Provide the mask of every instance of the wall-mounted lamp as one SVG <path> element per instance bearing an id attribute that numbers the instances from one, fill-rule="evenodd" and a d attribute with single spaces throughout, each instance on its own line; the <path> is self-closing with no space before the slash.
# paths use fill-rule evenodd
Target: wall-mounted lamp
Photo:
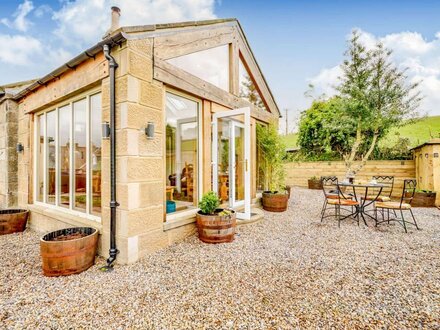
<path id="1" fill-rule="evenodd" d="M 24 147 L 22 143 L 18 142 L 20 143 L 17 143 L 16 147 L 16 151 L 19 153 L 24 151 Z"/>
<path id="2" fill-rule="evenodd" d="M 110 126 L 108 122 L 103 122 L 102 125 L 102 138 L 105 139 L 109 139 L 110 135 Z"/>
<path id="3" fill-rule="evenodd" d="M 145 134 L 147 137 L 147 139 L 154 139 L 154 123 L 152 122 L 148 122 L 147 127 L 145 129 Z"/>

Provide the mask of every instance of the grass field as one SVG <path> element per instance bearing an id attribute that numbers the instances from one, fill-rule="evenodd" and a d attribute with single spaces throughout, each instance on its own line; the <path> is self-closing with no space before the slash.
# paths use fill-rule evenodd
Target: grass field
<path id="1" fill-rule="evenodd" d="M 394 145 L 399 137 L 405 138 L 409 138 L 411 147 L 413 147 L 423 143 L 433 138 L 440 138 L 440 116 L 433 116 L 431 117 L 426 117 L 415 123 L 411 124 L 398 128 L 392 130 L 388 135 L 388 136 L 381 141 L 381 145 L 390 146 Z M 297 147 L 297 133 L 292 133 L 294 134 L 284 135 L 283 137 L 287 148 Z"/>

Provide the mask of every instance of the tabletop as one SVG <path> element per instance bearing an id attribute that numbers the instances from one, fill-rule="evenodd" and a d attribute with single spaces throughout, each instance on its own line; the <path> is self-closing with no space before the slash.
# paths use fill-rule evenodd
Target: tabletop
<path id="1" fill-rule="evenodd" d="M 340 186 L 349 187 L 357 187 L 376 188 L 382 188 L 386 186 L 384 184 L 376 183 L 370 183 L 372 182 L 364 183 L 353 183 L 345 182 L 341 182 L 337 184 Z"/>

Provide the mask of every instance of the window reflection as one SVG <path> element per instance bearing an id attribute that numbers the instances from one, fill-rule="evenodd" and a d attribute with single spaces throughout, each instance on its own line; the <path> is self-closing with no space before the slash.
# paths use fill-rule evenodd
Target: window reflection
<path id="1" fill-rule="evenodd" d="M 44 119 L 44 115 L 40 115 L 37 120 L 38 126 L 37 130 L 38 132 L 37 153 L 38 157 L 37 172 L 37 201 L 43 202 L 44 194 L 43 196 L 44 182 Z"/>
<path id="2" fill-rule="evenodd" d="M 55 177 L 56 177 L 55 169 L 56 159 L 56 111 L 51 111 L 46 113 L 46 123 L 47 127 L 46 131 L 47 137 L 46 163 L 47 173 L 47 183 L 46 187 L 47 195 L 47 203 L 51 204 L 55 204 L 56 181 Z"/>
<path id="3" fill-rule="evenodd" d="M 240 57 L 239 62 L 239 96 L 243 98 L 251 103 L 257 107 L 266 111 L 266 107 L 256 86 L 252 78 Z"/>
<path id="4" fill-rule="evenodd" d="M 77 209 L 85 210 L 87 197 L 86 196 L 86 155 L 86 101 L 84 98 L 83 100 L 73 103 L 74 121 L 74 171 L 74 208 Z"/>
<path id="5" fill-rule="evenodd" d="M 167 185 L 166 189 L 167 201 L 167 213 L 171 213 L 177 211 L 186 209 L 195 205 L 197 198 L 197 175 L 198 171 L 197 166 L 198 154 L 197 156 L 198 142 L 198 103 L 171 93 L 167 93 L 166 100 L 166 169 Z"/>
<path id="6" fill-rule="evenodd" d="M 70 187 L 70 136 L 71 116 L 70 105 L 59 108 L 59 151 L 60 173 L 60 206 L 69 208 L 70 195 L 69 197 Z"/>
<path id="7" fill-rule="evenodd" d="M 91 154 L 90 158 L 92 175 L 92 182 L 91 187 L 92 191 L 91 206 L 91 212 L 94 214 L 99 214 L 101 211 L 101 125 L 101 94 L 96 94 L 98 95 L 93 95 L 90 99 L 91 123 L 90 121 L 91 129 L 91 135 L 90 148 Z"/>
<path id="8" fill-rule="evenodd" d="M 227 91 L 229 91 L 229 45 L 225 45 L 213 48 L 185 55 L 167 60 L 171 64 L 176 66 L 199 78 Z"/>
<path id="9" fill-rule="evenodd" d="M 57 205 L 65 208 L 78 210 L 90 214 L 99 215 L 101 211 L 101 104 L 101 93 L 97 94 L 46 112 L 36 117 L 36 178 L 35 197 L 36 201 Z"/>

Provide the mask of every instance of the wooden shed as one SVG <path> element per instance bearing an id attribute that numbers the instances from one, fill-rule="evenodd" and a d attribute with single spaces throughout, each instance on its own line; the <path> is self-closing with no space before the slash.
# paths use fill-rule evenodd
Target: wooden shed
<path id="1" fill-rule="evenodd" d="M 416 176 L 418 183 L 418 189 L 429 190 L 437 192 L 436 205 L 440 206 L 440 138 L 436 138 L 424 143 L 412 149 L 415 163 L 416 172 Z"/>

